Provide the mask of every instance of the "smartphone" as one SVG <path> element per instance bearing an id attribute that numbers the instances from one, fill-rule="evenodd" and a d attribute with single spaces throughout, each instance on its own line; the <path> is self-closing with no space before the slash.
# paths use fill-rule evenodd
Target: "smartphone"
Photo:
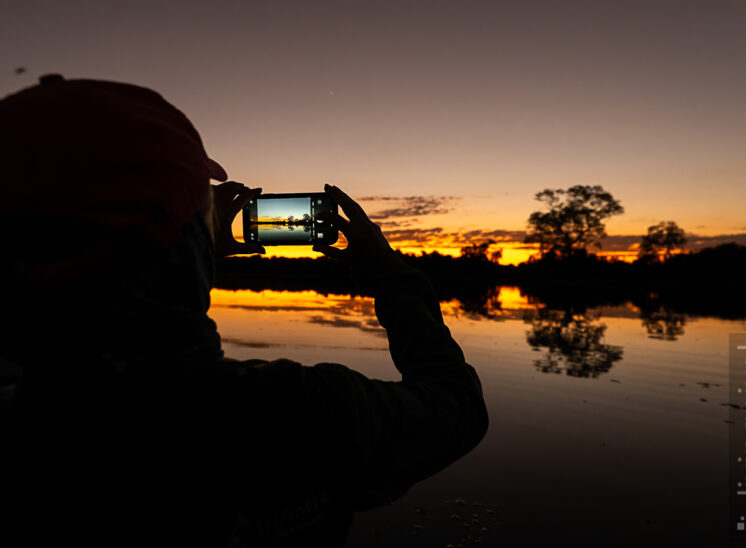
<path id="1" fill-rule="evenodd" d="M 338 212 L 338 205 L 327 193 L 313 193 L 262 194 L 247 204 L 243 210 L 244 240 L 265 245 L 312 245 L 318 243 L 331 245 L 338 241 L 338 230 L 333 224 L 316 216 L 323 211 Z"/>

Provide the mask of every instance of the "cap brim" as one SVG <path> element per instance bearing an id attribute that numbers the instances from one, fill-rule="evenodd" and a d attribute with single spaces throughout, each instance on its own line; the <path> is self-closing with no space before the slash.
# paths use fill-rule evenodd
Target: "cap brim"
<path id="1" fill-rule="evenodd" d="M 208 158 L 208 166 L 210 174 L 211 179 L 217 180 L 222 182 L 227 181 L 228 177 L 226 172 L 222 166 L 212 159 Z"/>

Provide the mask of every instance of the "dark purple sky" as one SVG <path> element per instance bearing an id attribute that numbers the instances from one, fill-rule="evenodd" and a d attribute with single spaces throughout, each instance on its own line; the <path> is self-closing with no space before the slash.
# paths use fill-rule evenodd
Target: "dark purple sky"
<path id="1" fill-rule="evenodd" d="M 418 217 L 415 226 L 520 230 L 537 205 L 532 196 L 542 188 L 599 183 L 621 200 L 627 212 L 609 223 L 609 233 L 638 234 L 659 220 L 676 220 L 689 231 L 709 235 L 746 231 L 746 2 L 741 0 L 677 1 L 500 1 L 334 2 L 315 1 L 225 2 L 38 2 L 31 0 L 3 6 L 0 22 L 0 95 L 32 84 L 41 73 L 60 72 L 69 77 L 90 77 L 126 81 L 154 88 L 187 113 L 198 127 L 209 151 L 235 179 L 271 192 L 316 191 L 326 179 L 357 196 L 453 196 L 449 206 Z M 29 69 L 24 75 L 13 74 L 18 65 Z"/>

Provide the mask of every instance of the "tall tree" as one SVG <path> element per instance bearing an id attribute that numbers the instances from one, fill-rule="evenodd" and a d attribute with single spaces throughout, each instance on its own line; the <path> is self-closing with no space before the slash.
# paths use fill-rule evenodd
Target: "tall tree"
<path id="1" fill-rule="evenodd" d="M 664 252 L 666 259 L 670 258 L 674 250 L 681 250 L 686 242 L 685 231 L 673 221 L 665 221 L 649 227 L 647 235 L 643 236 L 641 242 L 639 252 L 641 258 L 653 258 L 658 256 L 661 251 Z"/>
<path id="2" fill-rule="evenodd" d="M 461 257 L 477 260 L 481 262 L 491 262 L 498 263 L 502 255 L 502 251 L 500 248 L 489 253 L 490 247 L 496 242 L 490 239 L 478 244 L 475 242 L 461 248 Z"/>
<path id="3" fill-rule="evenodd" d="M 538 243 L 541 256 L 550 255 L 568 256 L 578 251 L 584 251 L 588 245 L 594 244 L 600 247 L 600 240 L 607 236 L 604 221 L 611 216 L 623 213 L 624 209 L 618 200 L 600 186 L 577 185 L 566 189 L 546 189 L 536 194 L 535 198 L 547 206 L 547 211 L 537 211 L 531 214 L 528 220 L 528 232 L 524 240 L 527 243 Z"/>

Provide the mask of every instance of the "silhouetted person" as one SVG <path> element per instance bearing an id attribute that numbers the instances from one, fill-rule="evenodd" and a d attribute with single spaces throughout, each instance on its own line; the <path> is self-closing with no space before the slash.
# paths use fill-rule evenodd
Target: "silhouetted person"
<path id="1" fill-rule="evenodd" d="M 211 188 L 210 179 L 226 180 L 226 172 L 206 155 L 198 134 L 185 116 L 151 90 L 123 84 L 49 76 L 38 85 L 0 100 L 0 217 L 3 232 L 2 285 L 5 318 L 0 355 L 3 365 L 23 371 L 1 410 L 3 467 L 1 542 L 3 546 L 89 545 L 104 546 L 342 546 L 354 511 L 394 501 L 418 481 L 436 473 L 472 449 L 487 431 L 487 416 L 478 377 L 445 327 L 433 289 L 421 273 L 404 265 L 358 204 L 336 187 L 326 187 L 349 219 L 331 215 L 349 241 L 347 249 L 319 248 L 326 255 L 347 265 L 359 282 L 374 291 L 377 316 L 387 331 L 393 363 L 402 374 L 402 382 L 374 381 L 342 365 L 323 363 L 309 368 L 288 360 L 235 362 L 224 359 L 217 328 L 207 314 L 216 255 L 262 252 L 260 246 L 235 242 L 229 226 L 238 211 L 261 191 L 231 181 Z"/>

